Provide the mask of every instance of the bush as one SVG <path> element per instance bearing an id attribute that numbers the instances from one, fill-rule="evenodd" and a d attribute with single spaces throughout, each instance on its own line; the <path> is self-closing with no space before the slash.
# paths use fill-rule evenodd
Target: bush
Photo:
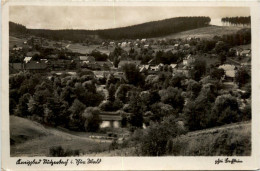
<path id="1" fill-rule="evenodd" d="M 74 150 L 68 149 L 65 151 L 61 146 L 57 146 L 55 147 L 51 147 L 49 150 L 49 155 L 52 157 L 59 157 L 74 156 L 79 156 L 80 154 L 80 150 Z"/>

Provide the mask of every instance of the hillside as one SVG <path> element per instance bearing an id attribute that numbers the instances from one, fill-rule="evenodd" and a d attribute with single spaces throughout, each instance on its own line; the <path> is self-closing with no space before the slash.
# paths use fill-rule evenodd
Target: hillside
<path id="1" fill-rule="evenodd" d="M 28 157 L 33 156 L 49 156 L 49 148 L 56 146 L 61 146 L 65 149 L 78 150 L 83 154 L 94 153 L 103 151 L 108 149 L 111 142 L 110 140 L 95 140 L 88 137 L 91 134 L 74 132 L 63 129 L 59 129 L 50 127 L 46 127 L 36 122 L 26 119 L 15 116 L 10 116 L 10 131 L 11 155 L 12 157 L 19 156 L 23 155 Z"/>
<path id="2" fill-rule="evenodd" d="M 87 39 L 100 39 L 98 38 L 115 40 L 126 39 L 148 38 L 155 37 L 164 36 L 175 33 L 192 29 L 208 26 L 210 19 L 209 17 L 178 17 L 157 21 L 149 22 L 141 24 L 130 26 L 118 28 L 99 30 L 59 30 L 37 29 L 29 29 L 24 26 L 11 22 L 9 23 L 10 27 L 10 33 L 20 33 L 22 34 L 27 33 L 38 36 L 56 40 L 84 41 Z"/>
<path id="3" fill-rule="evenodd" d="M 207 129 L 198 131 L 189 132 L 186 134 L 176 138 L 172 139 L 172 151 L 165 156 L 224 156 L 222 155 L 229 156 L 249 156 L 251 153 L 251 122 L 243 122 L 239 123 L 230 124 L 214 128 Z M 112 151 L 106 151 L 99 153 L 90 155 L 95 156 L 140 156 L 134 152 L 138 151 L 138 147 L 133 147 L 125 148 L 121 149 L 117 149 Z"/>
<path id="4" fill-rule="evenodd" d="M 171 34 L 169 35 L 156 38 L 154 39 L 160 39 L 164 38 L 171 39 L 185 39 L 191 37 L 193 37 L 207 39 L 213 38 L 215 36 L 220 36 L 228 34 L 233 34 L 237 32 L 237 31 L 242 29 L 244 27 L 236 26 L 219 26 L 211 25 L 207 27 L 198 28 L 186 31 L 180 32 L 175 34 Z"/>
<path id="5" fill-rule="evenodd" d="M 172 140 L 173 143 L 172 150 L 168 155 L 183 156 L 241 156 L 249 156 L 251 153 L 251 122 L 244 122 L 242 123 L 238 123 L 226 125 L 220 127 L 214 128 L 198 131 L 191 132 L 176 138 Z"/>

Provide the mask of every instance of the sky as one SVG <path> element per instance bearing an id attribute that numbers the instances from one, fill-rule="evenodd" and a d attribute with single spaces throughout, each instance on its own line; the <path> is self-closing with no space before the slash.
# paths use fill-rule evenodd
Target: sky
<path id="1" fill-rule="evenodd" d="M 245 7 L 180 7 L 168 6 L 164 7 L 160 6 L 10 6 L 9 15 L 9 20 L 16 23 L 22 24 L 28 28 L 41 29 L 85 29 L 89 30 L 113 28 L 128 26 L 143 23 L 145 22 L 161 20 L 174 17 L 185 16 L 209 16 L 213 20 L 219 19 L 223 17 L 242 16 L 250 16 L 250 9 Z"/>

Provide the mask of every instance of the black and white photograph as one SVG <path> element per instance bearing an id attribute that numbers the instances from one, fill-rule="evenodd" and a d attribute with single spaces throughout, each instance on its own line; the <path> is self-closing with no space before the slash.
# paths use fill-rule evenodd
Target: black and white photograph
<path id="1" fill-rule="evenodd" d="M 91 156 L 95 157 L 164 156 L 250 156 L 252 151 L 251 124 L 251 56 L 251 19 L 249 7 L 216 7 L 134 6 L 40 6 L 18 5 L 9 7 L 9 111 L 10 157 L 62 157 Z"/>

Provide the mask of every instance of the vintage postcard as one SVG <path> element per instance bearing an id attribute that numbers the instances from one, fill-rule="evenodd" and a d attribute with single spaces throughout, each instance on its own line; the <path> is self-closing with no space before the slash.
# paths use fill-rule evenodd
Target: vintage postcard
<path id="1" fill-rule="evenodd" d="M 234 170 L 255 170 L 260 168 L 259 138 L 260 134 L 259 103 L 259 83 L 260 55 L 259 50 L 260 10 L 258 2 L 172 2 L 152 1 L 148 2 L 110 1 L 99 2 L 95 1 L 13 1 L 2 2 L 2 61 L 1 65 L 2 87 L 1 91 L 2 137 L 2 171 L 25 170 Z"/>

